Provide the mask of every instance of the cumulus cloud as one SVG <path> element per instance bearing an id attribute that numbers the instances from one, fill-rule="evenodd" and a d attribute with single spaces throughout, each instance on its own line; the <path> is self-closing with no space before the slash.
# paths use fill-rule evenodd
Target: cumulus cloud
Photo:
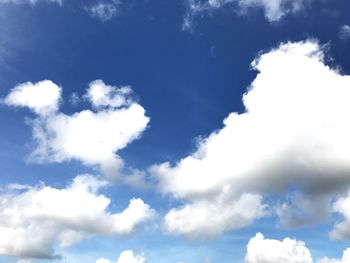
<path id="1" fill-rule="evenodd" d="M 195 239 L 200 240 L 213 238 L 225 231 L 240 228 L 249 225 L 254 219 L 259 218 L 265 215 L 267 206 L 261 204 L 261 196 L 258 195 L 244 194 L 237 200 L 226 200 L 226 198 L 218 198 L 218 200 L 212 201 L 202 200 L 187 204 L 179 208 L 175 208 L 169 211 L 165 217 L 165 229 L 167 232 L 184 235 L 190 239 Z"/>
<path id="2" fill-rule="evenodd" d="M 350 261 L 350 248 L 347 248 L 343 253 L 343 254 L 342 258 L 338 260 L 338 259 L 331 258 L 333 259 L 331 259 L 327 257 L 323 258 L 316 262 L 321 263 L 349 263 Z"/>
<path id="3" fill-rule="evenodd" d="M 90 16 L 94 18 L 100 19 L 103 22 L 110 20 L 119 13 L 119 9 L 120 3 L 118 0 L 103 0 L 97 2 L 90 6 L 86 6 L 85 9 Z"/>
<path id="4" fill-rule="evenodd" d="M 146 263 L 146 260 L 143 254 L 139 255 L 135 255 L 133 251 L 131 250 L 126 250 L 122 252 L 116 262 L 117 263 Z M 112 262 L 108 259 L 104 258 L 101 258 L 97 260 L 96 263 L 110 263 Z"/>
<path id="5" fill-rule="evenodd" d="M 306 5 L 311 1 L 309 0 L 186 0 L 185 3 L 187 11 L 184 18 L 183 25 L 183 30 L 191 30 L 193 23 L 193 19 L 198 16 L 202 16 L 207 13 L 209 13 L 222 8 L 232 8 L 233 10 L 237 9 L 238 12 L 245 13 L 252 8 L 257 8 L 262 9 L 264 13 L 267 20 L 271 22 L 275 22 L 279 20 L 285 16 L 290 13 L 294 13 L 304 9 Z"/>
<path id="6" fill-rule="evenodd" d="M 341 222 L 336 224 L 333 230 L 331 231 L 330 236 L 333 239 L 350 239 L 350 193 L 347 197 L 343 197 L 338 199 L 334 204 L 333 208 L 335 212 L 341 214 L 344 218 L 345 219 Z"/>
<path id="7" fill-rule="evenodd" d="M 313 263 L 309 249 L 305 246 L 304 242 L 295 240 L 294 239 L 286 238 L 281 241 L 272 239 L 265 239 L 261 233 L 257 233 L 255 237 L 250 240 L 247 246 L 247 252 L 245 258 L 245 263 L 282 263 L 280 262 L 289 263 Z"/>
<path id="8" fill-rule="evenodd" d="M 126 250 L 121 253 L 117 261 L 117 263 L 145 263 L 146 261 L 144 255 L 134 255 L 133 251 L 129 250 Z"/>
<path id="9" fill-rule="evenodd" d="M 350 78 L 327 66 L 324 61 L 324 48 L 315 41 L 309 40 L 295 43 L 283 43 L 275 49 L 260 55 L 252 64 L 253 69 L 259 72 L 243 97 L 243 102 L 246 110 L 243 114 L 231 113 L 224 121 L 224 127 L 214 132 L 209 136 L 201 140 L 195 152 L 173 164 L 167 162 L 149 168 L 158 181 L 160 190 L 194 207 L 199 206 L 201 202 L 208 202 L 214 206 L 219 205 L 216 200 L 224 195 L 233 204 L 245 194 L 253 194 L 264 195 L 270 193 L 282 193 L 290 189 L 296 189 L 304 199 L 313 196 L 315 202 L 328 202 L 333 195 L 346 192 L 350 183 L 350 142 L 347 137 L 350 132 L 350 103 Z M 174 219 L 187 222 L 186 214 L 193 216 L 192 213 L 184 212 Z M 305 202 L 304 207 L 306 211 L 312 204 Z M 216 217 L 226 216 L 226 213 L 219 213 Z M 316 216 L 310 214 L 307 218 L 312 219 Z M 262 215 L 247 209 L 254 215 Z M 283 208 L 279 214 L 283 217 Z M 202 221 L 211 221 L 208 217 Z M 193 211 L 188 208 L 184 211 Z M 256 206 L 259 212 L 260 206 Z M 289 209 L 284 210 L 289 213 Z"/>
<path id="10" fill-rule="evenodd" d="M 27 107 L 39 116 L 30 121 L 33 129 L 33 136 L 36 146 L 29 159 L 36 162 L 62 162 L 74 159 L 82 162 L 86 165 L 99 167 L 107 178 L 112 180 L 120 176 L 124 163 L 122 159 L 118 156 L 117 152 L 139 137 L 148 125 L 149 119 L 145 114 L 145 109 L 131 98 L 131 87 L 117 87 L 106 85 L 100 80 L 90 83 L 85 96 L 92 104 L 94 111 L 88 109 L 68 115 L 58 111 L 58 103 L 61 99 L 61 88 L 50 81 L 43 81 L 35 84 L 31 83 L 21 84 L 10 91 L 9 95 L 4 99 L 5 103 L 12 106 Z M 136 183 L 142 178 L 142 174 L 136 170 L 131 172 L 127 182 Z"/>
<path id="11" fill-rule="evenodd" d="M 74 178 L 73 182 L 65 188 L 59 189 L 43 185 L 36 186 L 24 191 L 9 190 L 0 196 L 0 255 L 9 255 L 27 258 L 55 258 L 55 243 L 62 247 L 67 247 L 89 237 L 96 235 L 125 235 L 131 233 L 137 225 L 148 220 L 154 215 L 154 211 L 140 199 L 132 199 L 126 209 L 119 213 L 111 213 L 107 210 L 111 200 L 98 192 L 107 183 L 89 175 L 82 175 Z"/>
<path id="12" fill-rule="evenodd" d="M 12 106 L 19 107 L 27 107 L 39 115 L 47 115 L 55 113 L 58 109 L 61 97 L 62 89 L 51 81 L 49 80 L 44 80 L 34 84 L 30 82 L 20 84 L 13 88 L 6 98 L 3 100 L 5 104 Z"/>

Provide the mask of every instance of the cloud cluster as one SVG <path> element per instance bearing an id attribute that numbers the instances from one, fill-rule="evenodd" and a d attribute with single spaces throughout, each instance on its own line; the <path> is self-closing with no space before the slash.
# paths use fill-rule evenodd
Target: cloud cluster
<path id="1" fill-rule="evenodd" d="M 126 250 L 122 252 L 116 262 L 117 263 L 146 263 L 146 260 L 143 254 L 139 255 L 135 255 L 132 250 Z M 101 258 L 97 260 L 96 263 L 111 263 L 111 261 L 105 258 Z"/>
<path id="2" fill-rule="evenodd" d="M 255 237 L 251 238 L 247 246 L 247 250 L 245 258 L 245 263 L 281 263 L 279 262 L 288 263 L 314 263 L 310 250 L 306 247 L 304 242 L 289 238 L 288 237 L 282 240 L 283 241 L 272 239 L 265 239 L 262 233 L 257 233 Z M 343 251 L 343 255 L 341 259 L 339 259 L 324 257 L 317 260 L 317 263 L 350 263 L 350 247 Z"/>
<path id="3" fill-rule="evenodd" d="M 196 16 L 200 16 L 204 14 L 212 12 L 221 8 L 230 8 L 235 9 L 237 8 L 238 12 L 245 13 L 252 8 L 257 8 L 262 9 L 264 13 L 267 20 L 271 22 L 275 22 L 279 20 L 285 16 L 290 13 L 295 13 L 304 9 L 306 5 L 311 1 L 309 0 L 186 0 L 185 3 L 187 11 L 184 18 L 183 25 L 183 30 L 191 30 L 193 24 L 193 20 Z"/>
<path id="4" fill-rule="evenodd" d="M 10 255 L 28 258 L 52 258 L 56 256 L 54 252 L 55 244 L 59 243 L 59 247 L 67 247 L 81 240 L 98 234 L 107 235 L 125 235 L 131 233 L 137 225 L 150 219 L 154 215 L 154 211 L 140 199 L 131 199 L 129 205 L 123 212 L 112 214 L 107 210 L 111 200 L 97 192 L 107 183 L 89 175 L 82 175 L 74 178 L 73 182 L 65 188 L 59 189 L 41 185 L 24 190 L 17 190 L 9 189 L 0 196 L 0 255 Z"/>
<path id="5" fill-rule="evenodd" d="M 250 240 L 247 246 L 247 252 L 245 258 L 245 263 L 306 263 L 312 263 L 313 261 L 309 249 L 305 246 L 304 242 L 288 238 L 283 239 L 282 241 L 270 239 L 265 239 L 261 233 L 257 233 L 255 237 Z"/>
<path id="6" fill-rule="evenodd" d="M 243 102 L 246 110 L 243 114 L 231 113 L 224 121 L 224 127 L 214 132 L 208 137 L 201 140 L 195 152 L 173 164 L 168 162 L 153 166 L 150 170 L 159 182 L 160 190 L 186 202 L 185 206 L 170 211 L 166 218 L 166 226 L 173 225 L 178 227 L 167 227 L 174 233 L 187 233 L 179 226 L 186 225 L 197 213 L 202 216 L 201 221 L 209 223 L 213 215 L 197 208 L 203 204 L 212 211 L 221 211 L 222 203 L 217 200 L 224 199 L 226 208 L 235 209 L 235 204 L 247 194 L 261 196 L 271 193 L 282 193 L 291 188 L 297 190 L 298 199 L 292 198 L 290 202 L 286 201 L 279 210 L 279 216 L 286 218 L 283 212 L 290 214 L 291 209 L 298 211 L 295 200 L 306 200 L 301 208 L 306 212 L 303 218 L 290 218 L 286 220 L 296 225 L 317 218 L 318 209 L 307 209 L 315 204 L 319 207 L 329 203 L 332 196 L 345 193 L 350 185 L 350 142 L 347 137 L 350 132 L 350 103 L 350 77 L 341 75 L 338 71 L 327 66 L 324 61 L 324 48 L 312 40 L 294 43 L 283 43 L 275 49 L 260 55 L 252 64 L 253 68 L 259 72 L 243 97 Z M 212 228 L 225 230 L 234 229 L 232 225 L 225 226 L 227 213 L 217 213 L 214 217 L 218 224 L 224 224 L 223 228 L 211 223 L 205 230 L 201 224 L 192 224 L 191 232 L 197 231 L 212 233 Z M 263 204 L 256 203 L 239 214 L 247 215 L 250 220 L 261 217 Z M 264 201 L 260 197 L 255 200 Z"/>
<path id="7" fill-rule="evenodd" d="M 69 115 L 58 111 L 61 98 L 61 88 L 52 82 L 47 80 L 33 84 L 29 82 L 14 87 L 3 101 L 10 106 L 27 107 L 37 114 L 37 117 L 30 122 L 33 129 L 33 136 L 36 146 L 31 155 L 31 160 L 38 162 L 62 162 L 74 159 L 80 161 L 89 166 L 98 166 L 102 171 L 105 177 L 112 180 L 120 176 L 124 163 L 116 153 L 141 135 L 148 125 L 149 119 L 145 114 L 144 108 L 133 100 L 131 96 L 132 91 L 130 87 L 118 87 L 106 85 L 102 80 L 91 82 L 84 97 L 92 104 L 94 110 L 85 110 Z M 133 172 L 133 176 L 141 178 L 137 172 Z M 137 182 L 129 178 L 130 182 Z"/>

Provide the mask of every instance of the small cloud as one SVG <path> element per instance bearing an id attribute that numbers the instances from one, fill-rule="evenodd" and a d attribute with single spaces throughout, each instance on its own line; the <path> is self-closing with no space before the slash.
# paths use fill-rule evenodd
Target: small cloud
<path id="1" fill-rule="evenodd" d="M 118 0 L 107 0 L 109 1 L 102 0 L 104 1 L 99 1 L 96 3 L 90 6 L 85 7 L 85 9 L 91 17 L 100 19 L 103 23 L 110 20 L 119 13 L 119 9 L 120 3 Z"/>
<path id="2" fill-rule="evenodd" d="M 74 106 L 75 106 L 79 103 L 81 99 L 79 95 L 75 92 L 71 94 L 69 99 L 69 103 Z"/>
<path id="3" fill-rule="evenodd" d="M 295 240 L 294 239 L 286 238 L 281 241 L 272 239 L 265 239 L 261 233 L 257 233 L 255 237 L 251 238 L 247 246 L 247 253 L 245 259 L 245 263 L 261 263 L 272 262 L 295 263 L 312 263 L 313 261 L 309 249 L 305 246 L 304 242 Z"/>
<path id="4" fill-rule="evenodd" d="M 350 38 L 350 26 L 348 25 L 343 25 L 340 30 L 339 33 L 339 38 L 344 41 L 347 40 L 349 40 Z"/>

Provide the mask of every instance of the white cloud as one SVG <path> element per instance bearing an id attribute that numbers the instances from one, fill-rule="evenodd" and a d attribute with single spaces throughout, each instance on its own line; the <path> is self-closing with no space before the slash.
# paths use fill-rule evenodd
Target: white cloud
<path id="1" fill-rule="evenodd" d="M 224 198 L 220 198 L 219 200 L 211 201 L 202 200 L 187 204 L 182 207 L 170 210 L 165 217 L 165 228 L 166 232 L 184 235 L 190 239 L 195 239 L 200 240 L 212 238 L 220 234 L 225 231 L 240 228 L 249 225 L 254 219 L 262 217 L 266 212 L 266 206 L 261 204 L 261 196 L 257 195 L 243 194 L 239 200 L 227 200 Z"/>
<path id="2" fill-rule="evenodd" d="M 3 100 L 5 104 L 12 106 L 23 107 L 28 107 L 36 113 L 40 115 L 46 115 L 55 113 L 58 109 L 62 91 L 61 88 L 51 81 L 49 80 L 44 80 L 34 84 L 30 82 L 20 84 L 13 88 L 6 98 Z"/>
<path id="3" fill-rule="evenodd" d="M 333 258 L 331 259 L 327 257 L 321 259 L 316 262 L 321 263 L 349 263 L 350 261 L 350 248 L 347 248 L 343 253 L 342 259 L 338 260 L 339 259 L 333 259 Z"/>
<path id="4" fill-rule="evenodd" d="M 106 107 L 116 107 L 129 106 L 133 103 L 132 94 L 132 89 L 128 86 L 120 87 L 120 88 L 108 85 L 106 85 L 102 80 L 97 80 L 90 83 L 86 94 L 86 98 L 90 101 L 93 106 L 97 108 Z"/>
<path id="5" fill-rule="evenodd" d="M 131 250 L 126 250 L 122 252 L 117 260 L 116 263 L 146 263 L 146 260 L 143 254 L 139 255 L 135 255 L 133 251 Z M 97 260 L 96 263 L 110 263 L 112 262 L 108 259 L 104 258 L 101 258 Z"/>
<path id="6" fill-rule="evenodd" d="M 123 212 L 113 214 L 107 211 L 111 200 L 98 192 L 100 188 L 106 185 L 105 181 L 101 181 L 90 175 L 83 175 L 75 178 L 71 184 L 65 188 L 58 189 L 47 186 L 37 186 L 25 191 L 16 191 L 10 190 L 0 196 L 0 255 L 9 255 L 30 258 L 55 258 L 55 243 L 62 247 L 67 247 L 83 239 L 96 235 L 123 235 L 130 234 L 137 225 L 148 220 L 154 215 L 154 211 L 140 199 L 131 199 L 129 205 Z"/>
<path id="7" fill-rule="evenodd" d="M 121 253 L 117 261 L 117 263 L 145 263 L 146 261 L 144 255 L 134 255 L 133 251 L 129 250 L 126 250 Z"/>
<path id="8" fill-rule="evenodd" d="M 74 159 L 82 162 L 86 165 L 99 167 L 107 179 L 120 179 L 121 170 L 124 166 L 123 160 L 118 156 L 117 152 L 139 137 L 148 125 L 149 119 L 145 114 L 145 109 L 131 98 L 131 89 L 127 87 L 120 88 L 109 86 L 99 80 L 91 83 L 86 96 L 97 111 L 85 110 L 69 115 L 57 111 L 60 98 L 61 89 L 50 81 L 39 82 L 35 84 L 29 83 L 22 84 L 11 90 L 5 101 L 8 105 L 28 107 L 38 114 L 38 117 L 30 122 L 33 129 L 33 136 L 36 146 L 29 159 L 38 162 L 62 162 Z M 125 180 L 134 184 L 141 183 L 142 175 L 136 170 L 131 172 L 131 177 Z"/>
<path id="9" fill-rule="evenodd" d="M 281 19 L 288 14 L 295 13 L 304 9 L 306 5 L 308 5 L 311 0 L 185 0 L 185 4 L 187 9 L 184 19 L 183 26 L 183 30 L 191 30 L 193 25 L 193 19 L 197 16 L 201 16 L 204 14 L 209 13 L 222 8 L 227 8 L 238 9 L 238 11 L 242 13 L 246 13 L 249 9 L 254 8 L 258 8 L 262 9 L 264 13 L 267 20 L 271 22 L 275 22 Z"/>
<path id="10" fill-rule="evenodd" d="M 103 22 L 110 20 L 119 13 L 119 9 L 120 3 L 118 0 L 103 0 L 97 2 L 90 6 L 85 7 L 85 9 L 91 17 L 100 19 Z"/>
<path id="11" fill-rule="evenodd" d="M 350 132 L 350 103 L 350 76 L 345 76 L 324 64 L 324 49 L 317 42 L 309 40 L 302 42 L 281 44 L 278 48 L 262 54 L 252 63 L 252 67 L 259 72 L 243 97 L 243 102 L 247 112 L 241 114 L 231 113 L 224 121 L 224 127 L 201 140 L 196 151 L 192 154 L 178 161 L 173 165 L 168 162 L 149 168 L 159 182 L 159 187 L 162 192 L 170 194 L 192 206 L 196 202 L 207 202 L 215 206 L 219 197 L 225 195 L 231 203 L 235 203 L 244 194 L 282 193 L 290 187 L 297 189 L 304 199 L 313 196 L 315 201 L 326 200 L 332 196 L 346 191 L 350 183 L 350 142 L 347 137 Z M 181 212 L 181 221 L 187 222 L 186 216 Z M 304 203 L 305 209 L 313 205 Z M 309 219 L 314 219 L 316 215 L 308 215 Z"/>
<path id="12" fill-rule="evenodd" d="M 347 197 L 343 197 L 338 199 L 334 204 L 333 208 L 335 212 L 341 214 L 344 218 L 345 219 L 341 222 L 336 224 L 333 230 L 331 231 L 330 236 L 333 239 L 350 239 L 350 193 Z"/>
<path id="13" fill-rule="evenodd" d="M 313 263 L 309 249 L 305 246 L 304 242 L 288 238 L 283 239 L 282 241 L 270 239 L 265 239 L 261 233 L 257 233 L 255 237 L 250 240 L 247 246 L 247 251 L 245 259 L 246 263 L 306 263 Z"/>
<path id="14" fill-rule="evenodd" d="M 344 41 L 349 39 L 350 37 L 350 26 L 348 25 L 343 25 L 340 30 L 339 32 L 339 36 L 341 40 L 345 40 Z"/>

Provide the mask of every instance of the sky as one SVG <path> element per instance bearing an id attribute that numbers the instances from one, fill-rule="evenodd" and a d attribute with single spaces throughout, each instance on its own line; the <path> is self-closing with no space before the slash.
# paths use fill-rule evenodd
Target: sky
<path id="1" fill-rule="evenodd" d="M 350 263 L 350 52 L 350 1 L 343 0 L 83 0 L 0 0 L 0 263 L 44 263 L 48 262 L 91 263 Z"/>

